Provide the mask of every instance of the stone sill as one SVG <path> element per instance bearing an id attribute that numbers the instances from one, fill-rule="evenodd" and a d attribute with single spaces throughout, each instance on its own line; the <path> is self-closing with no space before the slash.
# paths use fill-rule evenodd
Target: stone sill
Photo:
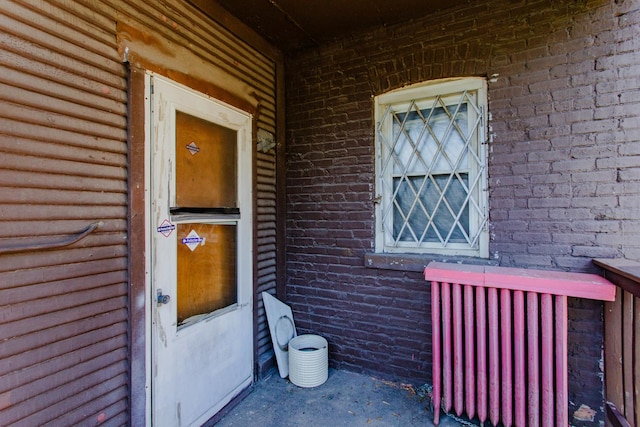
<path id="1" fill-rule="evenodd" d="M 433 261 L 448 263 L 471 265 L 498 266 L 498 261 L 474 257 L 454 256 L 449 256 L 433 254 L 414 254 L 392 253 L 366 253 L 364 257 L 364 266 L 369 268 L 389 270 L 418 272 L 422 273 L 428 264 Z"/>

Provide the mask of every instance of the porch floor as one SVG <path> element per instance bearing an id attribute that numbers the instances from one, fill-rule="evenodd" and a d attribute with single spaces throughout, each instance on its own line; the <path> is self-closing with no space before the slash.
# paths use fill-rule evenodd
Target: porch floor
<path id="1" fill-rule="evenodd" d="M 330 369 L 328 380 L 322 385 L 312 388 L 301 388 L 293 384 L 287 379 L 282 379 L 275 370 L 265 378 L 255 383 L 250 394 L 217 423 L 216 427 L 247 426 L 276 427 L 295 426 L 328 426 L 332 427 L 347 426 L 433 426 L 433 415 L 430 411 L 429 398 L 421 397 L 420 390 L 416 391 L 412 386 L 380 380 L 370 376 L 346 371 Z M 439 426 L 450 427 L 466 425 L 442 414 Z"/>

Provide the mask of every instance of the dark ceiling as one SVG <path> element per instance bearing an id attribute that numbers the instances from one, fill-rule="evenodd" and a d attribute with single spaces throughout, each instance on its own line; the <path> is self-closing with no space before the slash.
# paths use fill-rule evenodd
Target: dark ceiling
<path id="1" fill-rule="evenodd" d="M 320 45 L 329 41 L 349 36 L 351 33 L 370 28 L 387 26 L 421 17 L 446 8 L 468 3 L 471 0 L 214 0 L 274 45 L 286 53 Z"/>

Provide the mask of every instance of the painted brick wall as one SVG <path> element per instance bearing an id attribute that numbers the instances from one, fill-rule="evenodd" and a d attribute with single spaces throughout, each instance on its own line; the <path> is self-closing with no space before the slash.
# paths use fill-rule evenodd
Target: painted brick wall
<path id="1" fill-rule="evenodd" d="M 429 290 L 420 273 L 364 268 L 363 255 L 373 250 L 374 220 L 374 149 L 372 96 L 413 83 L 452 76 L 488 76 L 490 105 L 490 256 L 502 265 L 593 272 L 592 257 L 640 257 L 640 4 L 637 0 L 557 1 L 518 1 L 496 0 L 471 4 L 407 24 L 363 33 L 297 55 L 288 61 L 287 254 L 287 302 L 292 305 L 299 330 L 323 334 L 331 344 L 331 361 L 334 366 L 419 384 L 431 381 L 430 315 Z M 600 366 L 602 339 L 602 306 L 599 302 L 571 300 L 570 305 L 570 412 L 584 403 L 597 412 L 593 422 L 570 421 L 575 425 L 593 425 L 602 420 L 602 386 Z"/>

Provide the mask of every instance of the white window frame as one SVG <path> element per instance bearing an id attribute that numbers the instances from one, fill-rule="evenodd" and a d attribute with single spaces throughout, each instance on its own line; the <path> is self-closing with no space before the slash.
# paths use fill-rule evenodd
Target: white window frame
<path id="1" fill-rule="evenodd" d="M 409 86 L 375 97 L 376 204 L 375 211 L 376 224 L 375 249 L 377 253 L 426 253 L 455 256 L 468 256 L 488 258 L 489 254 L 487 167 L 487 90 L 486 79 L 478 77 L 467 77 L 430 81 Z M 461 103 L 462 98 L 466 104 L 470 100 L 475 103 L 475 107 L 467 105 L 467 130 L 472 129 L 476 130 L 468 133 L 469 144 L 467 157 L 474 156 L 474 160 L 467 158 L 467 168 L 455 170 L 468 175 L 468 203 L 474 203 L 468 209 L 469 218 L 467 242 L 452 242 L 442 238 L 438 241 L 426 241 L 418 239 L 414 241 L 405 241 L 395 237 L 393 228 L 394 214 L 389 212 L 394 210 L 393 187 L 393 178 L 399 178 L 398 174 L 393 174 L 393 167 L 389 167 L 389 163 L 398 160 L 390 157 L 391 147 L 395 147 L 393 139 L 393 113 L 408 113 L 413 102 L 420 110 L 429 109 L 437 103 L 452 108 Z M 440 173 L 452 175 L 453 167 L 440 171 L 432 169 L 423 172 L 425 177 L 436 176 Z M 413 155 L 426 154 L 426 150 L 415 149 Z M 431 155 L 431 159 L 425 159 L 425 164 L 437 156 Z M 411 175 L 403 172 L 402 177 Z"/>

